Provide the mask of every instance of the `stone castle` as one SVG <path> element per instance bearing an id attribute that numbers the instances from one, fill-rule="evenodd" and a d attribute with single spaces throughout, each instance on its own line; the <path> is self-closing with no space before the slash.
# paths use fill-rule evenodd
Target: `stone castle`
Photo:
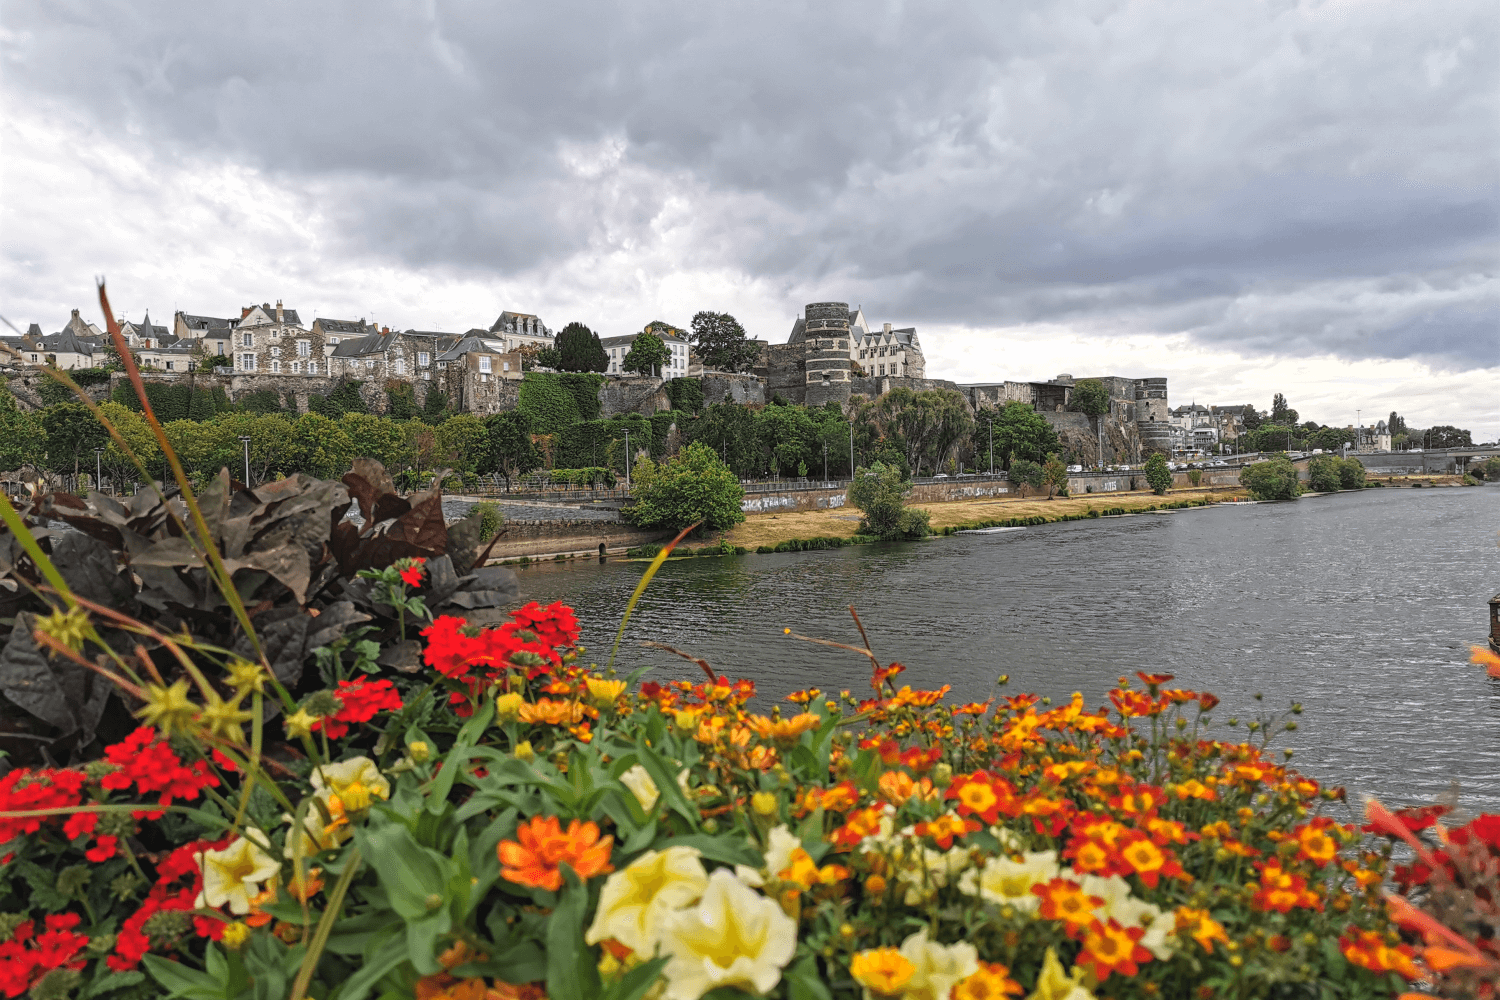
<path id="1" fill-rule="evenodd" d="M 1056 429 L 1064 447 L 1080 454 L 1092 454 L 1102 444 L 1106 462 L 1137 461 L 1151 451 L 1171 452 L 1172 432 L 1165 377 L 1134 379 L 1115 376 L 1095 376 L 1110 392 L 1110 409 L 1097 429 L 1088 416 L 1069 410 L 1073 388 L 1079 380 L 1068 373 L 1046 381 L 1013 381 L 967 384 L 925 377 L 925 360 L 915 328 L 894 329 L 888 322 L 880 330 L 871 329 L 861 309 L 841 302 L 809 303 L 784 344 L 765 344 L 753 372 L 762 381 L 767 400 L 779 396 L 787 402 L 819 407 L 829 402 L 846 404 L 855 396 L 874 398 L 899 387 L 915 390 L 949 389 L 960 393 L 974 410 L 1018 401 L 1032 407 Z"/>

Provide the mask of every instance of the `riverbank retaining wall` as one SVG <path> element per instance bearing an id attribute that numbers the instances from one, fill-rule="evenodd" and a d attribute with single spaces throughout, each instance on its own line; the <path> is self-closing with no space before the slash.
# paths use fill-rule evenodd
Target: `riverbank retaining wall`
<path id="1" fill-rule="evenodd" d="M 626 549 L 671 537 L 671 532 L 642 530 L 620 522 L 589 519 L 572 520 L 512 520 L 506 522 L 503 535 L 490 552 L 491 562 L 523 557 L 534 558 L 564 553 L 595 552 L 612 555 L 622 555 Z"/>

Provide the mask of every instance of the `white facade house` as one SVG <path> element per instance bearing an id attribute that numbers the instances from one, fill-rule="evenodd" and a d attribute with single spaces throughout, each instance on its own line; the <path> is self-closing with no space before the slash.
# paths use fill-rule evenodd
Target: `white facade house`
<path id="1" fill-rule="evenodd" d="M 690 361 L 690 343 L 683 335 L 659 329 L 651 331 L 661 338 L 669 353 L 668 363 L 663 367 L 660 376 L 664 379 L 680 378 L 688 376 Z M 629 375 L 638 374 L 624 370 L 624 360 L 640 333 L 601 338 L 600 342 L 609 358 L 609 365 L 605 374 L 616 375 Z"/>

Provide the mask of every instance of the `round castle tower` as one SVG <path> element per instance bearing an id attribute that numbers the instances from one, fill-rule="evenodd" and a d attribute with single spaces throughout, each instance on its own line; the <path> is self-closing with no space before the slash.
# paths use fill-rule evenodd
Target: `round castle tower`
<path id="1" fill-rule="evenodd" d="M 852 368 L 850 357 L 850 313 L 848 304 L 841 302 L 808 303 L 805 310 L 805 339 L 804 343 L 806 406 L 819 407 L 830 401 L 846 402 L 850 396 Z"/>

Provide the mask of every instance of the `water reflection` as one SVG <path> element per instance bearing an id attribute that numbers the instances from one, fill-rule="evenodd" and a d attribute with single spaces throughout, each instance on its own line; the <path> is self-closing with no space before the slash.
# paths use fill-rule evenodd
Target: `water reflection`
<path id="1" fill-rule="evenodd" d="M 1065 698 L 1078 689 L 1095 704 L 1118 676 L 1138 670 L 1174 672 L 1182 685 L 1216 691 L 1224 700 L 1219 719 L 1303 702 L 1300 730 L 1279 742 L 1297 749 L 1297 763 L 1316 778 L 1406 801 L 1440 793 L 1457 779 L 1469 807 L 1500 810 L 1500 687 L 1468 660 L 1468 647 L 1484 637 L 1487 599 L 1500 587 L 1500 556 L 1495 545 L 1500 488 L 1383 491 L 1309 499 L 1293 504 L 1225 507 L 1035 527 L 1023 531 L 819 552 L 683 561 L 665 565 L 641 600 L 621 648 L 619 666 L 655 665 L 652 678 L 691 676 L 694 668 L 660 651 L 640 650 L 635 643 L 648 638 L 700 655 L 728 675 L 751 677 L 767 697 L 810 686 L 867 690 L 868 664 L 859 657 L 788 640 L 782 629 L 858 644 L 847 606 L 856 605 L 879 657 L 904 662 L 914 686 L 949 684 L 963 701 L 987 698 L 997 675 L 1012 674 L 1012 688 Z M 604 659 L 642 563 L 612 563 L 526 569 L 521 584 L 528 599 L 565 599 L 579 609 L 591 658 Z"/>

